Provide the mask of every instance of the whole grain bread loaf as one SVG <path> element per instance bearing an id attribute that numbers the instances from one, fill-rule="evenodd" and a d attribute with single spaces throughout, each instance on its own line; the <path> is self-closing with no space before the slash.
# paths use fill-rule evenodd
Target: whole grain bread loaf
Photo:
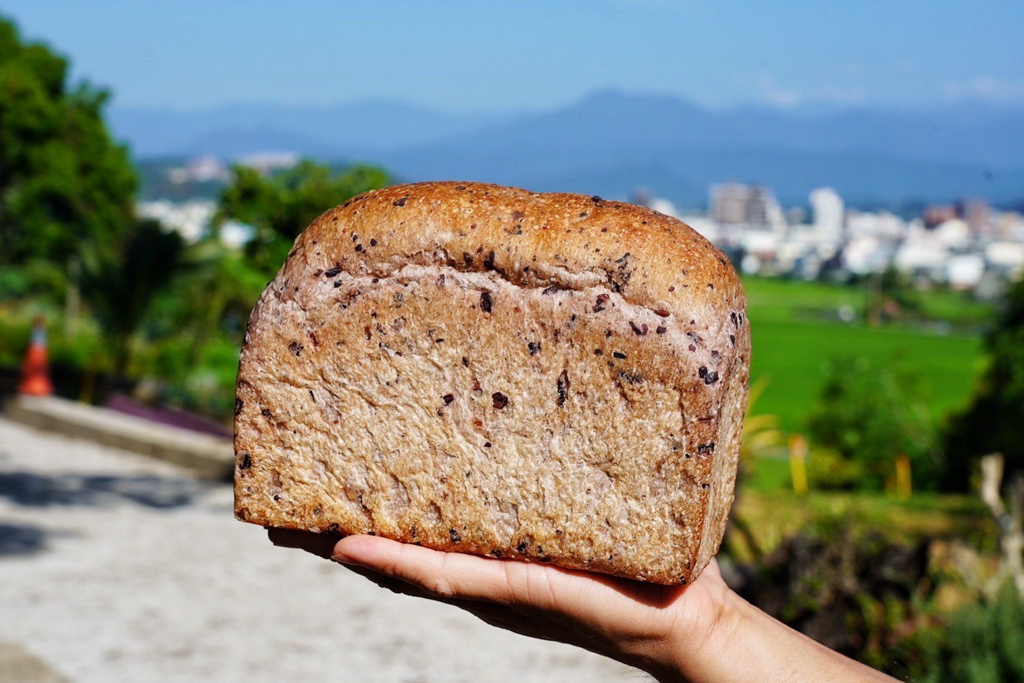
<path id="1" fill-rule="evenodd" d="M 684 223 L 638 206 L 574 194 L 541 194 L 493 185 L 443 182 L 398 186 L 363 194 L 322 215 L 297 239 L 288 259 L 251 312 L 240 363 L 235 412 L 235 511 L 238 519 L 262 525 L 340 534 L 371 533 L 447 551 L 529 560 L 670 584 L 693 580 L 720 545 L 732 500 L 747 394 L 750 335 L 741 283 L 725 256 Z"/>

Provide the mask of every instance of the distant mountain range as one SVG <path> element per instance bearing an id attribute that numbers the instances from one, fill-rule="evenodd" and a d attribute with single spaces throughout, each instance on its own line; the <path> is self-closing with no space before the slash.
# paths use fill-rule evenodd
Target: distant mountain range
<path id="1" fill-rule="evenodd" d="M 544 112 L 479 115 L 446 114 L 398 102 L 380 101 L 328 107 L 265 105 L 236 105 L 201 111 L 113 108 L 109 114 L 116 135 L 130 143 L 136 158 L 185 158 L 209 153 L 225 159 L 259 151 L 291 151 L 329 161 L 361 160 L 384 166 L 401 180 L 452 179 L 492 181 L 543 190 L 568 190 L 624 198 L 639 188 L 687 207 L 703 204 L 711 183 L 733 180 L 769 184 L 784 204 L 803 204 L 813 187 L 833 186 L 853 204 L 947 201 L 960 197 L 985 197 L 998 204 L 1024 200 L 1024 108 L 956 105 L 901 112 L 866 109 L 839 109 L 822 111 L 745 108 L 720 111 L 702 108 L 675 97 L 610 91 L 597 93 L 566 107 Z"/>

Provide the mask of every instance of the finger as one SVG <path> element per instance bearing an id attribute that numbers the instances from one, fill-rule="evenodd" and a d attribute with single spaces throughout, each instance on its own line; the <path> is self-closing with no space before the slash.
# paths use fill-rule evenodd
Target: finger
<path id="1" fill-rule="evenodd" d="M 338 540 L 337 536 L 291 529 L 268 528 L 268 537 L 274 545 L 280 547 L 300 549 L 326 559 L 332 559 L 332 551 Z M 375 569 L 364 566 L 349 564 L 348 569 L 381 587 L 397 594 L 433 599 L 463 607 L 467 601 L 453 599 L 445 599 L 432 594 L 412 583 L 396 576 L 384 574 Z M 477 614 L 487 621 L 490 615 Z"/>
<path id="2" fill-rule="evenodd" d="M 345 568 L 379 586 L 388 590 L 393 593 L 403 595 L 420 598 L 433 598 L 428 593 L 413 584 L 394 577 L 387 576 L 372 569 L 356 565 L 347 565 Z"/>
<path id="3" fill-rule="evenodd" d="M 442 597 L 432 594 L 412 583 L 395 577 L 386 575 L 368 567 L 349 564 L 346 568 L 379 586 L 397 594 L 426 599 L 454 606 L 463 610 L 491 625 L 531 637 L 550 640 L 551 635 L 534 626 L 535 619 L 525 618 L 517 611 L 506 606 L 475 600 Z"/>
<path id="4" fill-rule="evenodd" d="M 572 599 L 577 590 L 563 584 L 567 583 L 561 569 L 515 561 L 490 559 L 462 554 L 441 552 L 414 545 L 404 544 L 379 537 L 353 536 L 340 540 L 334 548 L 334 559 L 343 563 L 366 567 L 413 584 L 432 596 L 444 599 L 482 600 L 504 604 L 523 604 L 544 609 L 555 606 L 556 597 Z"/>

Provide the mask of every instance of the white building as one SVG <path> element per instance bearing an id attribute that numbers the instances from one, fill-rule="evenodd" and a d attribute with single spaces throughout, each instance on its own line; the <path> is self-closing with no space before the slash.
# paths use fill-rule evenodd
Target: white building
<path id="1" fill-rule="evenodd" d="M 985 272 L 986 265 L 983 255 L 976 253 L 951 256 L 946 263 L 946 278 L 951 288 L 961 290 L 973 290 L 980 283 Z"/>
<path id="2" fill-rule="evenodd" d="M 230 173 L 226 166 L 216 157 L 211 155 L 206 155 L 194 159 L 188 162 L 185 167 L 175 168 L 169 172 L 169 178 L 172 183 L 179 184 L 187 182 L 227 182 L 230 178 Z"/>
<path id="3" fill-rule="evenodd" d="M 971 230 L 967 222 L 961 219 L 953 219 L 942 222 L 934 228 L 935 237 L 950 249 L 964 249 L 968 247 L 971 241 Z"/>
<path id="4" fill-rule="evenodd" d="M 1013 279 L 1024 276 L 1024 243 L 1019 243 L 1004 241 L 990 243 L 985 250 L 985 261 L 992 269 Z"/>
<path id="5" fill-rule="evenodd" d="M 830 235 L 838 236 L 842 234 L 844 223 L 844 202 L 837 192 L 831 187 L 813 189 L 809 196 L 811 207 L 813 224 L 817 230 Z"/>
<path id="6" fill-rule="evenodd" d="M 883 272 L 893 258 L 893 251 L 891 245 L 886 241 L 874 235 L 860 235 L 848 241 L 843 251 L 843 264 L 849 272 L 861 275 Z"/>
<path id="7" fill-rule="evenodd" d="M 176 203 L 164 200 L 141 202 L 136 205 L 137 214 L 141 217 L 159 221 L 165 229 L 178 232 L 187 244 L 193 244 L 209 233 L 211 223 L 217 208 L 216 202 L 207 200 Z M 239 249 L 253 238 L 254 231 L 251 227 L 230 219 L 220 226 L 219 235 L 220 242 L 230 248 Z"/>
<path id="8" fill-rule="evenodd" d="M 135 207 L 140 217 L 159 221 L 166 229 L 178 232 L 187 243 L 194 243 L 204 236 L 208 231 L 212 217 L 216 211 L 216 201 L 191 201 L 180 203 L 176 203 L 164 200 L 141 202 Z"/>
<path id="9" fill-rule="evenodd" d="M 235 162 L 240 166 L 254 169 L 265 175 L 278 170 L 285 170 L 296 166 L 300 160 L 300 155 L 293 152 L 277 152 L 269 151 L 249 154 L 238 157 Z"/>
<path id="10" fill-rule="evenodd" d="M 902 240 L 907 235 L 909 228 L 908 224 L 898 217 L 885 211 L 877 213 L 861 212 L 850 212 L 846 218 L 846 232 L 849 237 L 854 238 L 861 236 L 869 236 L 892 241 Z"/>
<path id="11" fill-rule="evenodd" d="M 679 218 L 709 241 L 717 245 L 722 246 L 728 243 L 722 234 L 719 224 L 709 217 L 694 215 L 681 215 Z"/>
<path id="12" fill-rule="evenodd" d="M 770 226 L 772 229 L 785 229 L 785 217 L 771 189 L 763 186 L 734 183 L 714 184 L 709 191 L 709 206 L 711 219 L 722 225 L 734 225 L 760 227 Z"/>
<path id="13" fill-rule="evenodd" d="M 912 233 L 910 237 L 902 243 L 896 252 L 893 264 L 896 268 L 904 272 L 927 276 L 945 274 L 947 262 L 951 255 L 948 246 L 937 236 L 929 232 L 920 234 Z"/>
<path id="14" fill-rule="evenodd" d="M 645 205 L 650 209 L 671 217 L 680 218 L 680 215 L 677 209 L 673 203 L 666 199 L 654 197 L 647 201 Z"/>

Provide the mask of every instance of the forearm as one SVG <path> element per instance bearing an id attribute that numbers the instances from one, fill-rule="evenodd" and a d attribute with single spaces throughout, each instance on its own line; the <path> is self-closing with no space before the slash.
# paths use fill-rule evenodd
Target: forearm
<path id="1" fill-rule="evenodd" d="M 665 656 L 647 669 L 662 683 L 691 683 L 797 683 L 894 681 L 890 677 L 833 651 L 774 619 L 730 591 L 725 608 L 712 629 L 704 638 L 687 643 L 673 643 L 665 649 Z"/>

